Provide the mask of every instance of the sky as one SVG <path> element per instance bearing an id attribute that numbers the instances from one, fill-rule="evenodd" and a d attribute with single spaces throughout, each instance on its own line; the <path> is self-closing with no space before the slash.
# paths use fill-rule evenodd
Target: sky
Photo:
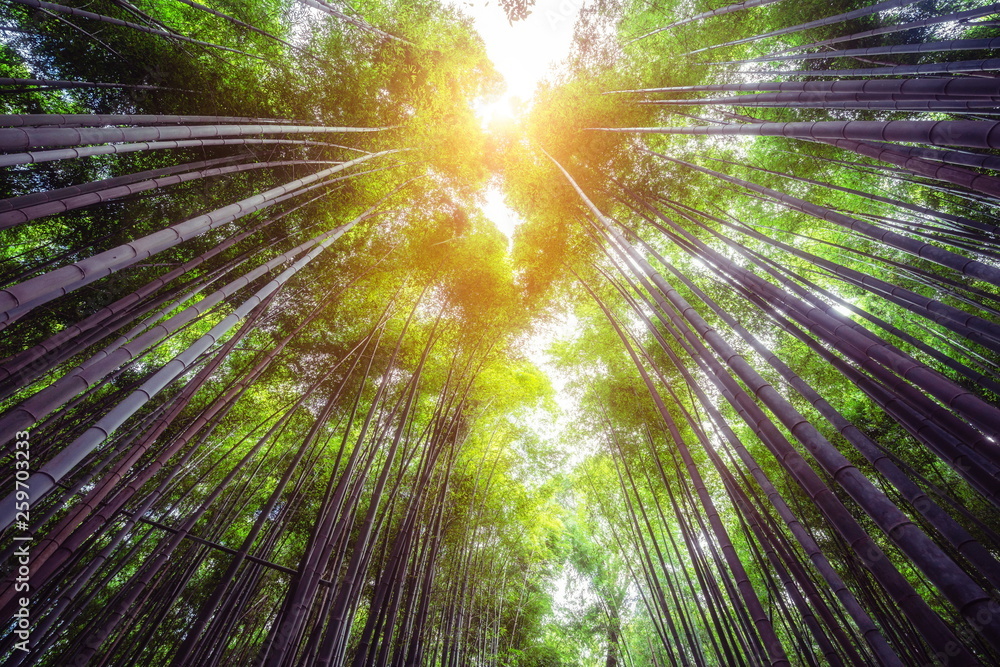
<path id="1" fill-rule="evenodd" d="M 485 126 L 495 117 L 512 117 L 517 109 L 529 106 L 538 83 L 569 54 L 575 21 L 584 0 L 537 0 L 530 15 L 526 19 L 510 24 L 498 0 L 451 0 L 451 4 L 473 19 L 476 31 L 482 36 L 488 56 L 506 83 L 506 90 L 499 100 L 488 102 L 480 99 L 474 103 L 475 111 Z M 483 212 L 508 238 L 508 245 L 515 229 L 522 221 L 516 213 L 505 205 L 500 189 L 496 185 L 486 188 Z"/>
<path id="2" fill-rule="evenodd" d="M 528 18 L 509 24 L 498 0 L 451 0 L 451 4 L 473 18 L 475 28 L 484 40 L 488 56 L 507 83 L 506 99 L 517 98 L 526 101 L 530 99 L 537 84 L 552 67 L 568 55 L 572 39 L 573 27 L 584 0 L 537 0 Z"/>

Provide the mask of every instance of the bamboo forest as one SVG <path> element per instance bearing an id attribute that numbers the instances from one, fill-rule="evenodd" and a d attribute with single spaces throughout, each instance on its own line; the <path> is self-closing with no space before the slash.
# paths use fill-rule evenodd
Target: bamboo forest
<path id="1" fill-rule="evenodd" d="M 0 607 L 0 666 L 520 667 L 1000 666 L 1000 5 L 983 0 L 0 0 Z"/>

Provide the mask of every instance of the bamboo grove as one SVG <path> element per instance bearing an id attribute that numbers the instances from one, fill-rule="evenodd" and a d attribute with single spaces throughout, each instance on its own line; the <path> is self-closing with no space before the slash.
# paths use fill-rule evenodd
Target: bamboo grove
<path id="1" fill-rule="evenodd" d="M 469 102 L 496 93 L 499 80 L 468 20 L 430 0 L 351 4 L 318 0 L 55 3 L 11 0 L 2 4 L 0 377 L 3 472 L 3 664 L 78 665 L 988 665 L 1000 662 L 1000 162 L 999 5 L 960 1 L 661 3 L 603 1 L 583 9 L 564 77 L 542 86 L 526 118 L 483 129 Z M 574 406 L 562 444 L 547 413 L 557 410 L 548 378 L 527 356 L 536 322 L 563 317 L 573 325 L 550 349 Z M 508 201 L 525 219 L 511 247 L 477 207 L 485 183 L 501 182 Z M 530 6 L 504 2 L 510 19 L 524 18 Z"/>
<path id="2" fill-rule="evenodd" d="M 454 122 L 475 123 L 461 104 L 491 82 L 490 69 L 470 32 L 434 6 L 399 8 L 417 47 L 323 3 L 246 7 L 233 16 L 197 3 L 178 4 L 169 16 L 110 2 L 101 11 L 32 3 L 4 7 L 8 26 L 23 26 L 8 50 L 7 111 L 3 125 L 8 192 L 36 190 L 4 200 L 10 252 L 5 268 L 5 425 L 30 434 L 31 550 L 31 650 L 21 650 L 17 633 L 3 633 L 8 664 L 422 664 L 517 652 L 537 621 L 537 569 L 545 567 L 546 527 L 510 523 L 540 502 L 516 477 L 517 411 L 538 401 L 539 375 L 511 355 L 515 299 L 502 240 L 464 205 L 480 175 L 434 136 L 433 114 L 465 114 Z M 16 613 L 18 596 L 12 571 L 3 602 L 7 615 Z M 3 518 L 8 535 L 25 519 L 21 510 Z M 401 122 L 424 124 L 420 132 L 396 132 Z M 19 542 L 6 541 L 5 559 L 15 559 Z M 507 386 L 504 397 L 493 396 L 493 382 Z M 214 91 L 190 105 L 194 90 Z M 27 56 L 56 53 L 55 63 Z M 467 72 L 477 58 L 483 71 Z"/>

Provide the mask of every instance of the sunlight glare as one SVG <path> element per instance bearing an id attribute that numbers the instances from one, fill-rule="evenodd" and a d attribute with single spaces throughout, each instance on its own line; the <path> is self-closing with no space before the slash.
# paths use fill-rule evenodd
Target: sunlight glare
<path id="1" fill-rule="evenodd" d="M 574 25 L 584 0 L 536 0 L 531 13 L 526 19 L 509 24 L 497 0 L 450 0 L 451 5 L 472 18 L 475 29 L 483 38 L 487 55 L 506 82 L 505 97 L 510 100 L 518 98 L 527 102 L 531 99 L 539 82 L 559 63 L 569 55 Z"/>
<path id="2" fill-rule="evenodd" d="M 497 123 L 505 124 L 516 120 L 523 110 L 524 104 L 520 98 L 509 94 L 505 94 L 498 98 L 479 98 L 472 103 L 472 107 L 484 130 Z"/>
<path id="3" fill-rule="evenodd" d="M 585 0 L 535 0 L 531 14 L 523 20 L 509 24 L 498 0 L 443 0 L 472 19 L 475 29 L 483 39 L 487 55 L 504 80 L 505 90 L 501 95 L 473 100 L 472 108 L 485 131 L 495 126 L 512 124 L 527 111 L 539 83 L 570 54 L 574 25 Z M 486 189 L 484 213 L 508 239 L 509 248 L 515 227 L 523 220 L 505 204 L 499 188 L 494 185 Z"/>
<path id="4" fill-rule="evenodd" d="M 842 315 L 848 316 L 852 316 L 854 314 L 852 310 L 839 303 L 837 303 L 832 306 L 834 310 Z"/>

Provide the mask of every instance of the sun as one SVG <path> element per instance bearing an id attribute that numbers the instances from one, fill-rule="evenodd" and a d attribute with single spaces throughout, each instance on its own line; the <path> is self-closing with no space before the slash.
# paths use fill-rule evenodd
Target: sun
<path id="1" fill-rule="evenodd" d="M 513 122 L 522 115 L 525 105 L 524 101 L 519 97 L 509 93 L 505 93 L 497 97 L 485 97 L 476 99 L 472 103 L 473 112 L 485 130 L 498 123 L 504 124 Z"/>

